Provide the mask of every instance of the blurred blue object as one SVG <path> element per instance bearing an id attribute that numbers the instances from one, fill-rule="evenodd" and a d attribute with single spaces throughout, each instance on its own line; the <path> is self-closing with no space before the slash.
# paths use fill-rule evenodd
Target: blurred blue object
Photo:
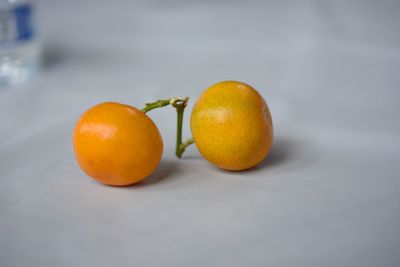
<path id="1" fill-rule="evenodd" d="M 0 0 L 0 87 L 6 87 L 10 85 L 25 82 L 34 76 L 38 69 L 40 60 L 40 51 L 35 34 L 34 11 L 34 7 L 33 2 L 24 0 Z"/>

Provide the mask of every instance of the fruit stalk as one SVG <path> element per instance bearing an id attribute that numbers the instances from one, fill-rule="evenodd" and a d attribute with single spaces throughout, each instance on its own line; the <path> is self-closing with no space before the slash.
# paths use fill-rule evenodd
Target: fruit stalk
<path id="1" fill-rule="evenodd" d="M 184 110 L 185 107 L 176 107 L 177 117 L 177 126 L 176 145 L 176 149 L 175 153 L 178 158 L 181 158 L 183 152 L 182 151 L 180 148 L 180 146 L 182 143 L 182 126 L 183 122 Z"/>
<path id="2" fill-rule="evenodd" d="M 177 115 L 177 128 L 176 145 L 176 149 L 175 153 L 178 158 L 181 158 L 186 148 L 190 145 L 194 143 L 194 139 L 192 138 L 187 139 L 185 142 L 182 142 L 182 130 L 184 111 L 190 98 L 187 97 L 183 98 L 179 98 L 175 97 L 175 98 L 164 99 L 149 103 L 146 103 L 145 107 L 141 111 L 145 113 L 154 109 L 163 107 L 171 105 L 176 109 Z"/>
<path id="3" fill-rule="evenodd" d="M 174 98 L 170 98 L 161 100 L 158 100 L 154 102 L 148 103 L 146 103 L 144 108 L 140 109 L 145 113 L 146 113 L 156 108 L 160 108 L 166 106 L 171 105 L 175 107 L 183 105 L 186 106 L 187 102 L 190 99 L 187 97 L 183 98 L 179 98 L 175 97 Z"/>
<path id="4" fill-rule="evenodd" d="M 179 145 L 179 152 L 177 153 L 177 157 L 180 158 L 182 157 L 182 155 L 184 152 L 186 148 L 187 147 L 195 142 L 193 138 L 194 137 L 192 137 L 188 139 L 184 142 Z"/>
<path id="5" fill-rule="evenodd" d="M 177 116 L 177 126 L 176 145 L 176 149 L 175 153 L 178 158 L 181 158 L 187 146 L 194 143 L 193 137 L 189 139 L 184 142 L 182 142 L 182 129 L 183 123 L 184 111 L 187 105 L 189 98 L 185 98 L 183 102 L 174 104 L 172 105 L 176 108 Z"/>
<path id="6" fill-rule="evenodd" d="M 142 110 L 145 114 L 146 113 L 151 110 L 157 108 L 163 107 L 169 105 L 171 99 L 166 99 L 164 100 L 158 100 L 154 102 L 150 103 L 146 103 L 144 108 L 140 110 Z"/>

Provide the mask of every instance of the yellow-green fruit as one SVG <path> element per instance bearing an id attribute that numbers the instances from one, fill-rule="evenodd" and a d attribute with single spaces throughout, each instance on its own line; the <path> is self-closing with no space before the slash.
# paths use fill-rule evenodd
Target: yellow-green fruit
<path id="1" fill-rule="evenodd" d="M 261 95 L 251 86 L 241 82 L 233 81 L 224 81 L 213 85 L 204 91 L 195 103 L 190 120 L 191 130 L 196 146 L 204 158 L 211 163 L 223 169 L 235 171 L 245 170 L 254 166 L 261 162 L 267 155 L 271 147 L 273 140 L 273 129 L 271 116 L 267 104 Z"/>

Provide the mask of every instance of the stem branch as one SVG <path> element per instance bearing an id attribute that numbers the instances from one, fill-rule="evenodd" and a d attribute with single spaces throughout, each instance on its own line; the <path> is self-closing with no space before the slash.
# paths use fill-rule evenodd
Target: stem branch
<path id="1" fill-rule="evenodd" d="M 174 97 L 176 98 L 171 98 L 160 100 L 154 101 L 156 102 L 146 103 L 144 108 L 140 110 L 143 111 L 145 113 L 156 108 L 159 108 L 170 105 L 174 106 L 176 108 L 177 106 L 184 105 L 186 106 L 187 100 L 188 102 L 188 97 L 184 98 L 180 98 Z"/>
<path id="2" fill-rule="evenodd" d="M 178 158 L 181 158 L 186 148 L 187 147 L 195 142 L 193 138 L 194 137 L 192 137 L 188 139 L 184 142 L 179 145 L 179 150 L 176 154 Z"/>

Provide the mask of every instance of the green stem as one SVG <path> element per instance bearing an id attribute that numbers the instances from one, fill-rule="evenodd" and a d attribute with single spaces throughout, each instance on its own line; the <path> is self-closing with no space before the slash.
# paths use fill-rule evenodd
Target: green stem
<path id="1" fill-rule="evenodd" d="M 180 147 L 182 143 L 182 126 L 183 122 L 184 108 L 186 107 L 176 107 L 177 117 L 177 126 L 176 145 L 176 149 L 175 153 L 178 158 L 181 158 L 183 152 L 182 151 Z"/>
<path id="2" fill-rule="evenodd" d="M 146 113 L 151 110 L 157 108 L 159 108 L 172 104 L 171 101 L 172 101 L 179 98 L 168 98 L 170 99 L 158 100 L 157 101 L 150 103 L 146 103 L 145 107 L 142 109 L 140 110 L 143 111 L 145 113 Z"/>
<path id="3" fill-rule="evenodd" d="M 176 140 L 175 155 L 180 159 L 188 146 L 194 143 L 194 141 L 193 137 L 192 137 L 188 139 L 184 142 L 182 144 L 182 133 L 183 115 L 185 111 L 185 108 L 187 104 L 187 101 L 181 105 L 174 105 L 176 110 L 176 115 L 177 120 L 176 127 Z"/>
<path id="4" fill-rule="evenodd" d="M 179 153 L 177 153 L 178 158 L 182 158 L 181 157 L 187 147 L 195 142 L 193 138 L 194 137 L 192 137 L 188 139 L 184 142 L 180 144 L 179 149 Z"/>
<path id="5" fill-rule="evenodd" d="M 162 100 L 158 100 L 150 103 L 146 103 L 145 107 L 140 110 L 145 113 L 156 108 L 160 108 L 165 106 L 172 105 L 176 109 L 177 113 L 177 130 L 176 145 L 176 149 L 175 153 L 178 158 L 181 158 L 186 148 L 190 145 L 194 143 L 194 139 L 191 138 L 182 143 L 182 128 L 183 122 L 184 110 L 190 98 L 186 97 L 184 98 L 171 98 Z"/>
<path id="6" fill-rule="evenodd" d="M 178 158 L 181 158 L 186 148 L 190 145 L 194 143 L 194 139 L 192 138 L 189 139 L 182 143 L 182 129 L 184 113 L 184 110 L 187 104 L 188 98 L 186 98 L 186 101 L 180 105 L 174 105 L 176 109 L 177 113 L 177 126 L 176 145 L 176 149 L 175 153 Z"/>

